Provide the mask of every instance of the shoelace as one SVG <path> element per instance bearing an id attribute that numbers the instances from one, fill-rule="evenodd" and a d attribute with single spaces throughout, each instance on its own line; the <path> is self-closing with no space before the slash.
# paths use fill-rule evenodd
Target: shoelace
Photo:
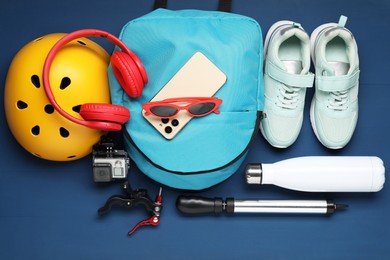
<path id="1" fill-rule="evenodd" d="M 329 101 L 328 108 L 333 110 L 340 111 L 345 110 L 349 107 L 346 106 L 347 102 L 347 91 L 337 91 L 335 92 L 330 92 L 331 99 L 329 99 Z"/>
<path id="2" fill-rule="evenodd" d="M 299 87 L 295 87 L 283 85 L 282 89 L 280 91 L 280 95 L 278 96 L 279 102 L 276 104 L 283 108 L 290 109 L 296 109 L 297 107 L 296 103 L 298 102 L 298 96 L 299 96 L 298 92 L 300 89 Z"/>

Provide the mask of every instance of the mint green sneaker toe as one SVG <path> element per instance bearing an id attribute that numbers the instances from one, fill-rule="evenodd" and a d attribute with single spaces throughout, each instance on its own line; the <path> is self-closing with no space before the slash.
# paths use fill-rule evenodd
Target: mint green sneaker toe
<path id="1" fill-rule="evenodd" d="M 281 114 L 273 111 L 269 109 L 267 111 L 266 118 L 262 123 L 260 129 L 263 135 L 268 142 L 273 146 L 279 148 L 284 148 L 288 147 L 294 143 L 298 136 L 301 128 L 303 119 L 303 115 L 296 115 L 290 116 Z"/>
<path id="2" fill-rule="evenodd" d="M 337 117 L 332 114 L 329 115 L 329 113 L 326 108 L 323 110 L 317 107 L 316 108 L 316 103 L 313 98 L 313 100 L 310 113 L 311 117 L 311 122 L 316 135 L 318 139 L 325 146 L 331 149 L 340 149 L 347 145 L 349 142 L 356 126 L 358 115 L 357 106 L 353 106 L 354 108 L 350 111 L 346 111 L 337 115 Z M 316 112 L 314 117 L 314 108 Z"/>

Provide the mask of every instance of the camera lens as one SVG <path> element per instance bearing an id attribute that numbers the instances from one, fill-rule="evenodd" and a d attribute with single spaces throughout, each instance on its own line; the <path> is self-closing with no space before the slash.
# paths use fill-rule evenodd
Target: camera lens
<path id="1" fill-rule="evenodd" d="M 175 127 L 179 125 L 179 121 L 177 119 L 174 119 L 174 121 L 173 119 L 171 123 L 173 127 L 174 125 Z"/>
<path id="2" fill-rule="evenodd" d="M 170 121 L 169 120 L 168 118 L 164 118 L 160 120 L 162 121 L 162 123 L 166 124 Z"/>
<path id="3" fill-rule="evenodd" d="M 107 182 L 111 181 L 111 166 L 109 165 L 103 165 L 99 166 L 94 166 L 93 171 L 94 182 Z"/>
<path id="4" fill-rule="evenodd" d="M 168 135 L 169 134 L 172 132 L 172 128 L 170 126 L 166 126 L 168 127 L 165 127 L 165 131 Z"/>

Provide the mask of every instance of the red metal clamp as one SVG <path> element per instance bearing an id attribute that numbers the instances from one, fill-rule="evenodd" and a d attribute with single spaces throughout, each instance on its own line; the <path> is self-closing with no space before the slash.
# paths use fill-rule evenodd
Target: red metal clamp
<path id="1" fill-rule="evenodd" d="M 144 205 L 147 211 L 151 212 L 151 217 L 138 223 L 133 229 L 128 232 L 128 236 L 132 234 L 140 227 L 149 225 L 153 226 L 157 226 L 160 222 L 160 216 L 162 208 L 162 189 L 161 187 L 155 201 L 151 199 L 146 190 L 142 189 L 132 190 L 127 181 L 123 184 L 123 188 L 126 194 L 127 195 L 115 195 L 110 197 L 106 202 L 104 206 L 98 209 L 98 215 L 104 215 L 110 211 L 112 206 L 115 205 L 124 206 L 129 208 L 139 204 Z"/>

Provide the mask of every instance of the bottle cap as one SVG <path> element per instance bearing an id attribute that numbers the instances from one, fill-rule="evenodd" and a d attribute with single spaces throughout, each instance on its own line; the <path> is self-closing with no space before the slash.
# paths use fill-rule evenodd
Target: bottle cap
<path id="1" fill-rule="evenodd" d="M 245 171 L 246 177 L 246 182 L 249 184 L 261 184 L 262 180 L 262 165 L 260 164 L 247 164 Z"/>

